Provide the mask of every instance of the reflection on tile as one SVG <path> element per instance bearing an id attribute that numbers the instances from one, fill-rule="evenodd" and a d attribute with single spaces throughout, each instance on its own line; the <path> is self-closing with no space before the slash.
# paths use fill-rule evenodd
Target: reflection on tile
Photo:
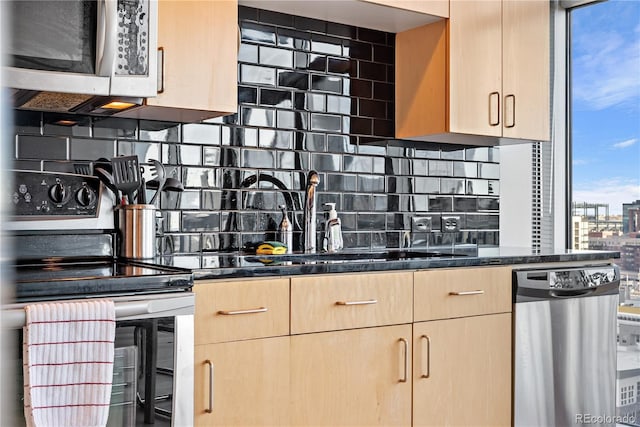
<path id="1" fill-rule="evenodd" d="M 387 192 L 392 194 L 403 193 L 414 193 L 413 184 L 413 179 L 415 179 L 411 177 L 395 176 L 387 176 Z M 421 189 L 420 192 L 424 192 Z"/>
<path id="2" fill-rule="evenodd" d="M 478 167 L 476 163 L 470 163 L 472 162 L 467 163 L 459 161 L 455 161 L 457 162 L 453 162 L 453 176 L 460 177 L 476 178 L 478 175 Z"/>
<path id="3" fill-rule="evenodd" d="M 220 230 L 220 214 L 213 212 L 184 212 L 182 216 L 183 228 L 186 231 L 216 231 Z"/>
<path id="4" fill-rule="evenodd" d="M 275 45 L 276 41 L 276 34 L 275 27 L 257 24 L 247 22 L 243 22 L 241 26 L 241 37 L 242 41 L 248 41 L 268 44 Z"/>
<path id="5" fill-rule="evenodd" d="M 453 210 L 456 212 L 475 212 L 478 208 L 477 198 L 468 198 L 454 197 Z"/>
<path id="6" fill-rule="evenodd" d="M 453 176 L 453 163 L 449 161 L 444 161 L 430 160 L 428 163 L 428 170 L 430 176 Z"/>
<path id="7" fill-rule="evenodd" d="M 191 124 L 184 124 L 182 128 L 183 138 L 183 142 L 192 143 L 200 143 L 216 145 L 220 145 L 221 134 L 220 125 L 204 124 L 193 123 Z"/>
<path id="8" fill-rule="evenodd" d="M 185 167 L 187 168 L 183 168 L 183 184 L 185 188 L 213 188 L 220 187 L 221 183 L 218 175 L 219 169 Z"/>
<path id="9" fill-rule="evenodd" d="M 341 171 L 340 157 L 332 154 L 311 154 L 312 168 L 318 171 Z"/>
<path id="10" fill-rule="evenodd" d="M 479 178 L 495 179 L 499 179 L 500 171 L 499 164 L 483 163 L 478 164 L 479 172 Z"/>
<path id="11" fill-rule="evenodd" d="M 353 67 L 357 66 L 357 63 L 345 59 L 335 58 L 329 57 L 327 63 L 327 70 L 329 73 L 342 74 L 351 74 Z"/>
<path id="12" fill-rule="evenodd" d="M 300 90 L 307 90 L 309 87 L 309 78 L 308 74 L 299 72 L 278 71 L 278 85 L 284 87 L 288 87 Z"/>
<path id="13" fill-rule="evenodd" d="M 238 102 L 240 103 L 257 104 L 257 89 L 252 87 L 238 86 Z"/>
<path id="14" fill-rule="evenodd" d="M 458 149 L 450 147 L 444 145 L 441 147 L 443 147 L 441 151 L 441 157 L 442 159 L 453 160 L 464 160 L 465 149 Z"/>
<path id="15" fill-rule="evenodd" d="M 327 95 L 327 112 L 341 114 L 350 114 L 355 107 L 355 104 L 352 105 L 352 99 L 349 97 L 331 95 Z"/>
<path id="16" fill-rule="evenodd" d="M 313 74 L 311 77 L 311 89 L 313 90 L 329 92 L 340 94 L 342 93 L 342 79 L 338 77 L 329 76 L 323 75 L 319 75 Z"/>
<path id="17" fill-rule="evenodd" d="M 442 178 L 441 181 L 441 185 L 440 192 L 444 194 L 469 194 L 465 192 L 465 179 L 446 179 Z"/>
<path id="18" fill-rule="evenodd" d="M 275 168 L 275 153 L 269 150 L 256 150 L 246 149 L 242 151 L 242 160 L 241 167 L 258 168 Z"/>
<path id="19" fill-rule="evenodd" d="M 206 190 L 202 192 L 201 208 L 204 210 L 222 210 L 222 192 L 218 190 Z"/>
<path id="20" fill-rule="evenodd" d="M 178 201 L 177 208 L 182 209 L 200 209 L 200 192 L 196 190 L 186 190 L 178 194 Z M 183 228 L 188 224 L 185 224 L 185 219 L 184 215 L 187 214 L 183 212 Z M 189 230 L 186 227 L 185 230 Z M 190 231 L 195 231 L 194 229 Z"/>
<path id="21" fill-rule="evenodd" d="M 341 132 L 341 123 L 342 121 L 340 116 L 334 116 L 325 114 L 321 114 L 311 113 L 311 129 L 316 130 L 332 132 Z"/>
<path id="22" fill-rule="evenodd" d="M 292 93 L 289 91 L 282 90 L 260 89 L 260 103 L 263 105 L 267 105 L 276 106 L 282 108 L 292 108 Z"/>
<path id="23" fill-rule="evenodd" d="M 380 176 L 376 176 L 358 175 L 358 190 L 362 192 L 379 192 L 381 193 L 385 191 L 385 181 L 384 177 Z"/>
<path id="24" fill-rule="evenodd" d="M 110 159 L 116 155 L 116 145 L 114 140 L 75 138 L 71 138 L 69 145 L 69 149 L 70 159 L 75 160 L 95 160 L 102 157 Z"/>
<path id="25" fill-rule="evenodd" d="M 259 61 L 261 65 L 273 66 L 287 68 L 293 68 L 293 52 L 290 50 L 270 47 L 264 46 L 259 47 Z"/>
<path id="26" fill-rule="evenodd" d="M 485 162 L 489 161 L 489 147 L 476 147 L 474 148 L 468 148 L 464 151 L 466 151 L 466 161 L 474 161 Z"/>
<path id="27" fill-rule="evenodd" d="M 239 66 L 240 70 L 240 82 L 245 83 L 254 84 L 275 85 L 276 79 L 276 70 L 272 68 L 263 67 L 251 65 L 243 64 Z"/>
<path id="28" fill-rule="evenodd" d="M 379 231 L 384 229 L 385 225 L 386 218 L 385 214 L 380 214 L 377 213 L 373 214 L 358 214 L 357 221 L 357 229 L 361 231 L 366 230 Z"/>
<path id="29" fill-rule="evenodd" d="M 50 136 L 66 136 L 91 137 L 91 118 L 88 116 L 81 116 L 69 114 L 49 113 L 43 113 L 43 134 Z M 33 117 L 35 122 L 31 128 L 25 127 L 19 127 L 16 122 L 17 133 L 39 133 L 39 115 Z"/>
<path id="30" fill-rule="evenodd" d="M 499 211 L 499 199 L 497 198 L 478 198 L 477 200 L 478 206 L 478 210 L 492 210 Z"/>
<path id="31" fill-rule="evenodd" d="M 311 44 L 311 51 L 321 53 L 333 55 L 342 55 L 342 41 L 339 39 L 331 37 L 313 34 Z"/>
<path id="32" fill-rule="evenodd" d="M 238 62 L 245 62 L 254 64 L 258 64 L 258 46 L 245 43 L 241 43 L 240 48 L 238 51 Z"/>
<path id="33" fill-rule="evenodd" d="M 292 149 L 293 147 L 293 135 L 292 131 L 279 130 L 267 129 L 259 129 L 259 147 L 271 148 Z"/>
<path id="34" fill-rule="evenodd" d="M 327 147 L 328 151 L 335 153 L 356 153 L 357 144 L 352 144 L 350 138 L 345 135 L 327 135 Z M 381 160 L 379 159 L 373 159 L 376 160 Z"/>
<path id="35" fill-rule="evenodd" d="M 373 162 L 371 157 L 346 155 L 343 156 L 344 166 L 344 170 L 347 172 L 372 173 L 372 166 Z"/>
<path id="36" fill-rule="evenodd" d="M 68 138 L 62 137 L 50 137 L 40 136 L 18 135 L 16 147 L 17 147 L 16 159 L 39 159 L 66 160 L 68 157 L 67 149 L 68 145 Z"/>
<path id="37" fill-rule="evenodd" d="M 242 123 L 244 125 L 254 126 L 273 127 L 275 124 L 275 110 L 249 107 L 241 107 Z"/>
<path id="38" fill-rule="evenodd" d="M 310 50 L 310 34 L 302 31 L 293 30 L 280 28 L 277 32 L 277 38 L 278 46 L 305 51 Z"/>
<path id="39" fill-rule="evenodd" d="M 140 140 L 145 140 L 163 142 L 180 142 L 180 131 L 181 127 L 179 123 L 152 121 L 140 120 L 139 125 L 139 134 Z"/>
<path id="40" fill-rule="evenodd" d="M 327 57 L 324 55 L 311 54 L 308 58 L 308 69 L 310 70 L 322 72 L 326 72 L 327 66 Z"/>
<path id="41" fill-rule="evenodd" d="M 326 187 L 332 191 L 356 191 L 356 176 L 351 175 L 327 174 Z"/>
<path id="42" fill-rule="evenodd" d="M 440 212 L 452 212 L 452 197 L 429 197 L 429 211 Z"/>
<path id="43" fill-rule="evenodd" d="M 138 121 L 133 119 L 126 119 L 109 117 L 107 118 L 93 118 L 93 136 L 100 138 L 124 138 L 135 139 L 137 135 L 137 131 Z"/>
<path id="44" fill-rule="evenodd" d="M 480 180 L 467 180 L 466 187 L 466 194 L 471 195 L 485 195 L 489 194 L 489 188 L 488 181 Z"/>
<path id="45" fill-rule="evenodd" d="M 414 179 L 415 187 L 414 192 L 422 194 L 436 194 L 441 192 L 441 180 L 437 178 L 425 177 L 415 177 Z"/>
<path id="46" fill-rule="evenodd" d="M 326 111 L 326 95 L 322 94 L 296 92 L 295 94 L 294 92 L 295 106 L 296 109 L 312 111 L 318 112 L 322 112 Z"/>

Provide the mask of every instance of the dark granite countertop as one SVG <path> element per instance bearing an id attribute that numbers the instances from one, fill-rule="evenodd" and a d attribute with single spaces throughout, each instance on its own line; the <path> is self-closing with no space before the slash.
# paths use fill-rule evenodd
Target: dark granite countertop
<path id="1" fill-rule="evenodd" d="M 263 256 L 238 253 L 212 254 L 209 258 L 214 267 L 194 270 L 195 280 L 229 278 L 283 276 L 310 274 L 387 271 L 400 270 L 416 270 L 438 268 L 471 267 L 493 265 L 515 265 L 562 262 L 582 262 L 586 263 L 604 261 L 621 257 L 620 253 L 613 251 L 592 251 L 558 250 L 551 252 L 533 253 L 531 249 L 508 247 L 499 248 L 482 248 L 471 250 L 461 250 L 454 252 L 410 249 L 400 250 L 385 250 L 366 252 L 347 251 L 336 254 L 302 254 Z"/>

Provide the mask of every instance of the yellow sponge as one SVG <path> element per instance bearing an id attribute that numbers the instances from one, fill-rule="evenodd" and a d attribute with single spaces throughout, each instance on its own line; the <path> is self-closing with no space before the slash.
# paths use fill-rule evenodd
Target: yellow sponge
<path id="1" fill-rule="evenodd" d="M 256 254 L 265 255 L 272 255 L 285 254 L 287 250 L 286 246 L 280 242 L 276 241 L 265 241 L 258 246 L 256 250 Z"/>

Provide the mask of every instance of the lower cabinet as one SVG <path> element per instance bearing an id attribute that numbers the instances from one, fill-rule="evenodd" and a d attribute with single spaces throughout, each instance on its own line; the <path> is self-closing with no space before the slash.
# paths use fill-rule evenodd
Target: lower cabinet
<path id="1" fill-rule="evenodd" d="M 412 328 L 410 324 L 298 335 L 291 338 L 291 426 L 411 426 L 411 342 Z"/>
<path id="2" fill-rule="evenodd" d="M 283 426 L 290 425 L 289 416 L 290 359 L 289 336 L 195 346 L 194 390 L 195 426 Z"/>
<path id="3" fill-rule="evenodd" d="M 418 426 L 511 426 L 511 313 L 504 313 L 414 323 L 413 345 L 414 349 L 413 368 L 413 425 Z"/>

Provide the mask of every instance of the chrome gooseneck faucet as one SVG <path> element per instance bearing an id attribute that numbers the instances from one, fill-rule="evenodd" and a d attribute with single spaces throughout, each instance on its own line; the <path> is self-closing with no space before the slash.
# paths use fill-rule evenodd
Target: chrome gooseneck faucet
<path id="1" fill-rule="evenodd" d="M 316 188 L 320 181 L 318 173 L 312 170 L 308 173 L 306 190 L 305 194 L 304 215 L 304 228 L 303 232 L 304 236 L 304 253 L 316 253 Z"/>

